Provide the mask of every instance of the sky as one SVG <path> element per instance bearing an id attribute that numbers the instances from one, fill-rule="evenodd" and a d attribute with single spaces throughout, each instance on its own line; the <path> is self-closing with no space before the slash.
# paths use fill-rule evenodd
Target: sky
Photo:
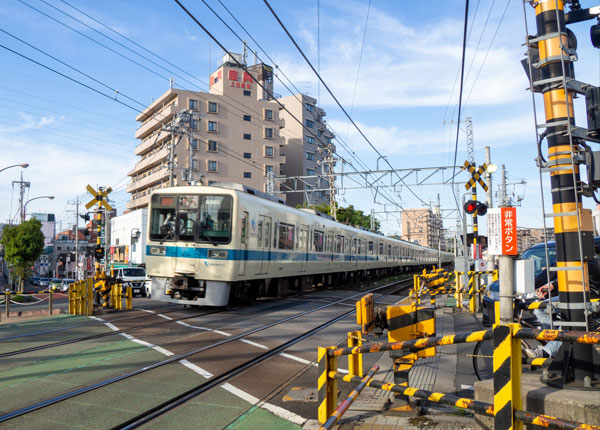
<path id="1" fill-rule="evenodd" d="M 16 219 L 18 208 L 18 189 L 12 182 L 22 179 L 31 183 L 24 200 L 50 195 L 56 199 L 37 199 L 27 204 L 27 212 L 54 213 L 64 230 L 74 222 L 75 202 L 85 203 L 91 199 L 84 187 L 112 186 L 112 202 L 120 215 L 129 199 L 127 173 L 138 159 L 134 154 L 137 113 L 168 89 L 172 77 L 177 88 L 207 92 L 208 74 L 216 69 L 224 51 L 173 1 L 144 0 L 91 2 L 80 0 L 4 0 L 0 16 L 0 168 L 28 162 L 28 169 L 14 168 L 0 172 L 0 223 Z M 267 53 L 276 67 L 275 92 L 287 97 L 290 80 L 297 89 L 318 99 L 336 136 L 338 170 L 388 168 L 374 148 L 396 169 L 454 165 L 458 99 L 465 2 L 452 0 L 436 2 L 307 0 L 302 2 L 269 0 L 274 10 L 361 132 L 353 126 L 293 45 L 262 0 L 180 0 L 230 52 L 242 52 L 242 42 L 206 7 L 207 3 L 268 64 Z M 470 0 L 461 121 L 471 117 L 477 165 L 484 162 L 484 147 L 489 145 L 493 164 L 506 166 L 510 195 L 522 199 L 517 214 L 519 227 L 542 227 L 542 187 L 547 211 L 551 211 L 548 174 L 541 179 L 535 164 L 536 142 L 533 102 L 520 60 L 524 58 L 525 23 L 522 1 Z M 339 190 L 340 205 L 353 205 L 367 213 L 375 211 L 386 235 L 400 232 L 396 203 L 406 209 L 436 204 L 439 193 L 445 228 L 455 229 L 457 212 L 451 187 L 428 185 L 385 190 Z M 599 85 L 600 53 L 590 45 L 589 21 L 571 26 L 578 40 L 577 80 Z M 457 166 L 467 159 L 465 125 L 461 122 L 456 155 Z M 585 127 L 585 100 L 576 99 L 575 114 L 578 125 Z M 527 22 L 530 34 L 535 32 L 533 9 L 527 6 Z M 537 121 L 543 122 L 543 103 L 536 97 Z M 500 181 L 500 170 L 493 175 L 494 201 Z M 256 41 L 247 36 L 224 7 L 228 9 Z M 448 170 L 445 177 L 433 176 L 431 183 L 450 178 Z M 469 176 L 463 171 L 456 181 L 465 182 Z M 598 1 L 582 1 L 584 7 L 598 5 Z M 591 199 L 585 199 L 584 206 L 593 207 Z M 460 185 L 458 201 L 466 190 Z"/>

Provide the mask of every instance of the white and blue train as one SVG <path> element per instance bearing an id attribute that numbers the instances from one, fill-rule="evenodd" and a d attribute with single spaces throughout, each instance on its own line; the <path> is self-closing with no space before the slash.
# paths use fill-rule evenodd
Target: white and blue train
<path id="1" fill-rule="evenodd" d="M 150 203 L 146 257 L 146 271 L 152 278 L 151 299 L 176 303 L 211 306 L 226 306 L 230 300 L 246 300 L 261 296 L 284 296 L 292 291 L 304 291 L 316 286 L 324 286 L 437 265 L 440 258 L 443 264 L 452 263 L 453 255 L 335 222 L 332 218 L 309 209 L 296 209 L 285 205 L 282 200 L 237 184 L 217 186 L 197 186 L 166 188 L 153 192 Z"/>

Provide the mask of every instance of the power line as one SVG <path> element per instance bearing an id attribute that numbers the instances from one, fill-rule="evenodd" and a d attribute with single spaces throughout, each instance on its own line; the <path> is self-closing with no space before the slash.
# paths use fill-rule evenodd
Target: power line
<path id="1" fill-rule="evenodd" d="M 266 5 L 289 38 L 318 78 L 328 92 L 345 115 L 365 140 L 377 154 L 378 156 L 383 158 L 387 165 L 393 170 L 394 170 L 393 166 L 389 162 L 372 143 L 348 113 L 336 97 L 309 60 L 278 16 L 272 8 L 267 0 L 263 0 Z M 409 187 L 405 183 L 406 188 L 423 204 L 426 205 L 426 203 Z M 403 179 L 397 174 L 398 178 L 404 183 Z M 174 0 L 178 3 L 179 3 L 179 0 Z"/>

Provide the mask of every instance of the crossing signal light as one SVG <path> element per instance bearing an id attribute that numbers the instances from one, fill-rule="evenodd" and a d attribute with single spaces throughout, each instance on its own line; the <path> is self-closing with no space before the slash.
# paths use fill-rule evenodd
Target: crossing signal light
<path id="1" fill-rule="evenodd" d="M 95 247 L 94 251 L 94 255 L 97 260 L 102 259 L 104 256 L 104 248 L 101 246 L 99 245 Z"/>
<path id="2" fill-rule="evenodd" d="M 478 216 L 482 216 L 486 215 L 487 211 L 487 205 L 481 202 L 479 202 L 474 200 L 470 200 L 465 203 L 464 208 L 465 213 L 470 214 L 474 214 L 476 211 Z"/>

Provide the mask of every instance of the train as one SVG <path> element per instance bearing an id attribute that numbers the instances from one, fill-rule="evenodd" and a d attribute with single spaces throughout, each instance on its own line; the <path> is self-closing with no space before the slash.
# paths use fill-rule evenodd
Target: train
<path id="1" fill-rule="evenodd" d="M 453 254 L 422 246 L 337 222 L 329 216 L 310 209 L 299 209 L 286 206 L 282 199 L 239 184 L 220 184 L 208 186 L 180 186 L 155 190 L 150 196 L 146 252 L 146 270 L 152 280 L 150 289 L 152 300 L 199 306 L 225 306 L 235 301 L 252 301 L 259 297 L 275 296 L 281 297 L 297 291 L 306 291 L 316 286 L 324 287 L 358 280 L 395 274 L 411 270 L 453 263 Z"/>

